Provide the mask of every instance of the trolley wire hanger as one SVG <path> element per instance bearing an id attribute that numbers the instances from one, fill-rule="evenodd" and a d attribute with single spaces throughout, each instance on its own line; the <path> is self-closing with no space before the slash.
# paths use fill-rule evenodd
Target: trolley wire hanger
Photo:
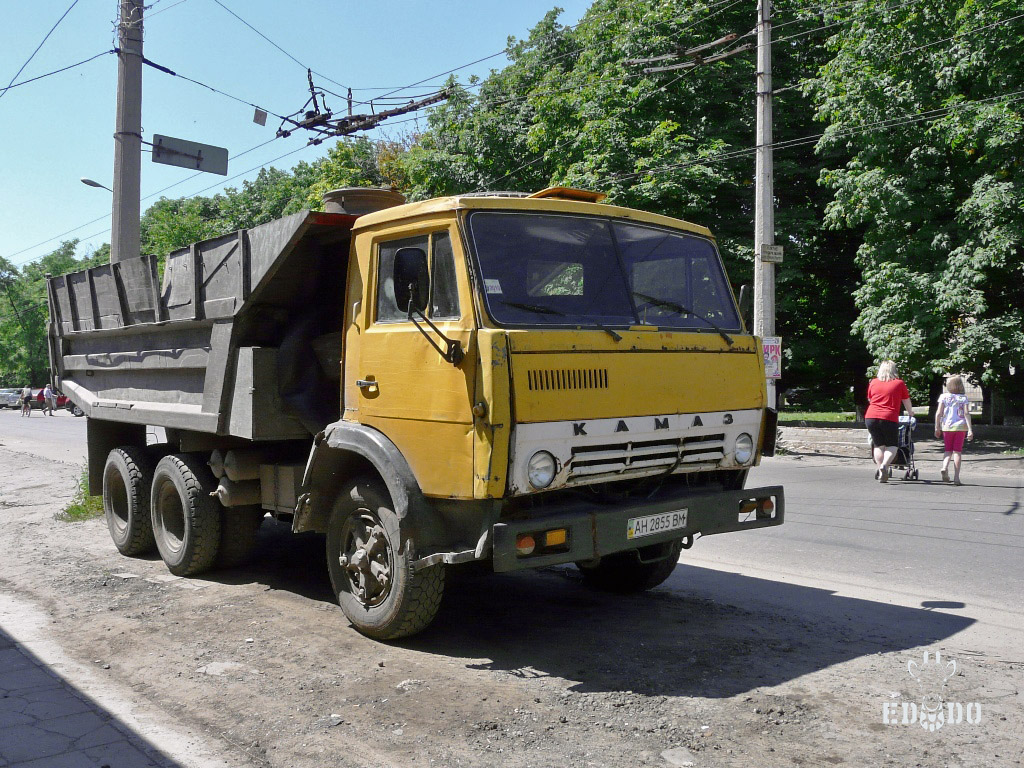
<path id="1" fill-rule="evenodd" d="M 424 107 L 446 100 L 449 96 L 449 89 L 443 89 L 434 94 L 391 109 L 374 112 L 372 101 L 370 103 L 371 114 L 353 114 L 351 88 L 347 98 L 347 114 L 337 117 L 327 104 L 326 95 L 323 89 L 318 89 L 314 84 L 311 70 L 307 69 L 307 77 L 310 95 L 301 110 L 283 118 L 276 135 L 280 138 L 286 138 L 299 129 L 314 132 L 314 137 L 309 140 L 309 144 L 316 145 L 331 137 L 350 135 L 356 132 L 372 129 L 387 118 L 416 111 Z M 303 116 L 297 119 L 298 114 Z"/>

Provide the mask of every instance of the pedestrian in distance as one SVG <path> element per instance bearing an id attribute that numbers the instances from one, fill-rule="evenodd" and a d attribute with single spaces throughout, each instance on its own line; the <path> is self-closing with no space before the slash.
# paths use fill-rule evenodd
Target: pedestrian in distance
<path id="1" fill-rule="evenodd" d="M 55 415 L 55 396 L 50 384 L 47 384 L 43 391 L 43 414 L 53 416 Z"/>
<path id="2" fill-rule="evenodd" d="M 941 471 L 942 482 L 950 482 L 948 469 L 951 459 L 954 467 L 953 484 L 958 487 L 962 484 L 960 479 L 962 456 L 965 439 L 973 441 L 974 437 L 969 408 L 969 401 L 965 394 L 965 386 L 961 376 L 955 375 L 949 377 L 946 382 L 946 392 L 939 397 L 935 421 L 935 436 L 944 440 L 944 456 Z"/>
<path id="3" fill-rule="evenodd" d="M 895 457 L 899 443 L 899 414 L 901 405 L 905 408 L 908 415 L 913 416 L 912 404 L 908 388 L 903 380 L 899 378 L 896 364 L 889 359 L 880 364 L 876 378 L 870 381 L 868 387 L 868 407 L 865 413 L 865 422 L 872 441 L 873 458 L 876 465 L 875 479 L 882 483 L 888 483 L 889 467 Z"/>
<path id="4" fill-rule="evenodd" d="M 31 410 L 32 390 L 30 386 L 26 385 L 22 390 L 21 397 L 22 408 L 21 417 L 31 416 Z"/>

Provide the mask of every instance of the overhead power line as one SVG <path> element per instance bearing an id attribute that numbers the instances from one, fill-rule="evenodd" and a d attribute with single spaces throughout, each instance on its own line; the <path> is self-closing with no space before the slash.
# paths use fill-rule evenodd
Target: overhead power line
<path id="1" fill-rule="evenodd" d="M 9 90 L 40 80 L 63 72 L 90 62 L 105 55 L 111 54 L 117 52 L 113 49 L 104 51 L 86 59 L 53 71 L 28 79 L 15 83 L 10 84 L 0 90 L 0 97 Z"/>
<path id="2" fill-rule="evenodd" d="M 169 6 L 164 7 L 157 11 L 147 14 L 146 19 L 147 22 L 151 20 L 154 17 L 164 12 L 172 9 L 188 1 L 186 0 L 178 0 L 178 1 Z M 152 7 L 158 4 L 155 2 Z"/>
<path id="3" fill-rule="evenodd" d="M 835 131 L 830 134 L 824 132 L 793 139 L 775 142 L 770 145 L 773 149 L 781 150 L 816 143 L 828 134 L 832 138 L 843 138 L 870 133 L 924 121 L 939 119 L 953 113 L 957 110 L 1003 100 L 1008 104 L 1024 100 L 1024 90 L 986 98 L 960 102 L 953 105 L 920 112 L 908 113 L 900 116 Z M 668 164 L 634 172 L 615 174 L 604 177 L 602 181 L 612 181 L 638 177 L 705 164 L 711 164 L 751 155 L 757 151 L 757 147 L 748 147 L 716 155 L 673 164 Z"/>
<path id="4" fill-rule="evenodd" d="M 773 44 L 784 42 L 839 26 L 851 22 L 856 21 L 867 16 L 875 15 L 899 9 L 916 3 L 920 0 L 907 0 L 909 1 L 890 6 L 882 6 L 854 16 L 849 17 L 773 40 Z M 950 37 L 938 40 L 919 46 L 901 51 L 899 53 L 909 53 L 956 39 L 971 34 L 1003 25 L 1024 17 L 1024 13 L 1010 18 L 1005 19 L 974 29 L 964 31 Z"/>
<path id="5" fill-rule="evenodd" d="M 953 40 L 982 31 L 994 28 L 1011 22 L 1019 19 L 1024 18 L 1024 13 L 1002 20 L 980 27 L 958 33 L 947 38 L 942 39 L 902 51 L 902 54 L 915 52 L 929 47 Z"/>
<path id="6" fill-rule="evenodd" d="M 666 90 L 694 70 L 689 69 L 661 86 L 656 88 L 621 110 L 618 113 L 624 112 L 628 109 L 632 109 L 657 94 Z M 541 155 L 533 160 L 527 162 L 512 171 L 497 179 L 489 183 L 486 188 L 475 191 L 487 191 L 488 188 L 493 189 L 497 184 L 544 159 L 545 155 Z"/>
<path id="7" fill-rule="evenodd" d="M 246 175 L 267 165 L 278 161 L 312 146 L 307 144 L 297 148 L 265 162 L 248 169 L 233 176 L 223 180 L 185 196 L 181 199 L 188 199 L 196 196 Z M 89 240 L 98 237 L 111 231 L 109 227 L 103 229 L 80 239 Z M 87 223 L 65 233 L 66 234 L 88 226 Z M 32 260 L 30 259 L 20 262 L 16 262 L 15 266 L 21 266 Z M 108 217 L 104 216 L 94 220 L 90 223 L 94 223 Z M 39 245 L 37 245 L 25 250 L 29 250 Z M 39 244 L 40 245 L 50 241 L 45 241 Z M 177 183 L 183 183 L 187 179 Z M 60 235 L 56 237 L 61 237 L 64 235 Z"/>
<path id="8" fill-rule="evenodd" d="M 151 61 L 147 58 L 143 57 L 142 62 L 148 66 L 168 75 L 182 79 L 238 102 L 266 112 L 275 116 L 281 119 L 288 119 L 283 116 L 271 110 L 267 109 L 245 99 L 238 97 L 190 77 L 181 74 L 169 68 Z M 120 53 L 120 49 L 115 48 L 114 51 Z"/>
<path id="9" fill-rule="evenodd" d="M 250 23 L 236 13 L 219 0 L 214 0 L 215 3 L 240 22 L 283 54 L 298 65 L 303 69 L 310 70 L 318 76 L 342 88 L 347 88 L 347 86 L 311 68 L 287 51 Z"/>
<path id="10" fill-rule="evenodd" d="M 7 87 L 0 91 L 0 98 L 2 98 L 11 87 L 16 79 L 32 60 L 53 32 L 76 5 L 79 0 L 74 0 L 67 9 L 54 24 L 36 47 L 32 53 L 10 80 Z"/>
<path id="11" fill-rule="evenodd" d="M 14 257 L 18 256 L 74 233 L 81 229 L 109 218 L 111 214 L 107 213 L 49 238 L 10 254 L 7 258 L 13 261 Z M 149 200 L 173 188 L 205 174 L 205 172 L 199 171 L 154 192 L 141 197 L 141 201 Z M 236 159 L 276 141 L 280 138 L 276 136 L 270 139 L 232 156 L 232 159 Z M 29 263 L 32 259 L 31 257 L 19 262 L 13 262 L 17 266 Z M 87 236 L 82 239 L 89 239 L 110 230 L 106 229 L 96 234 Z"/>
<path id="12" fill-rule="evenodd" d="M 810 21 L 817 21 L 817 17 L 853 6 L 865 4 L 864 0 L 852 0 L 852 1 L 833 5 L 807 9 L 799 9 L 797 13 L 809 15 L 778 23 L 773 23 L 773 30 L 794 24 Z M 910 5 L 918 4 L 922 0 L 908 0 L 898 5 L 877 7 L 858 15 L 858 17 L 894 10 Z M 851 19 L 856 17 L 848 17 Z"/>
<path id="13" fill-rule="evenodd" d="M 475 65 L 508 54 L 507 48 L 500 51 L 480 58 L 463 65 L 442 72 L 402 87 L 395 88 L 377 98 L 383 98 L 454 73 Z M 564 26 L 561 30 L 552 34 L 560 34 L 566 31 L 576 29 L 586 22 L 592 22 L 615 14 L 616 10 L 606 13 L 582 19 L 576 24 Z M 572 54 L 579 53 L 581 49 L 577 49 L 546 59 L 541 63 L 551 63 Z M 744 0 L 719 0 L 710 7 L 714 7 L 729 2 L 733 5 Z M 634 6 L 643 1 L 637 0 Z"/>

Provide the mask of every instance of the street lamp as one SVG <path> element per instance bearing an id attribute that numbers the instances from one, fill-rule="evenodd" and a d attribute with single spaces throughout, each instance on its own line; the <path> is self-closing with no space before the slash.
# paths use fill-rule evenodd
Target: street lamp
<path id="1" fill-rule="evenodd" d="M 106 186 L 94 180 L 87 178 L 83 177 L 79 180 L 87 186 L 105 189 L 109 191 L 113 192 L 113 190 Z"/>

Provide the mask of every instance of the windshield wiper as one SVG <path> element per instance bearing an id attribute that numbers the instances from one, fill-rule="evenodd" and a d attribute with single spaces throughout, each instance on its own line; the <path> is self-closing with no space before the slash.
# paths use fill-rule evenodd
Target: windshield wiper
<path id="1" fill-rule="evenodd" d="M 500 300 L 497 302 L 510 307 L 533 312 L 539 314 L 546 314 L 567 317 L 567 314 L 559 310 L 542 305 L 511 301 Z M 605 332 L 609 335 L 617 342 L 621 340 L 621 335 L 593 319 L 588 318 L 588 322 L 592 323 L 601 330 Z"/>
<path id="2" fill-rule="evenodd" d="M 690 315 L 706 323 L 716 331 L 731 347 L 735 341 L 721 328 L 711 320 L 694 312 L 693 310 L 673 301 L 650 296 L 646 294 L 634 291 L 632 295 L 642 299 L 650 303 L 673 311 L 681 315 Z"/>

